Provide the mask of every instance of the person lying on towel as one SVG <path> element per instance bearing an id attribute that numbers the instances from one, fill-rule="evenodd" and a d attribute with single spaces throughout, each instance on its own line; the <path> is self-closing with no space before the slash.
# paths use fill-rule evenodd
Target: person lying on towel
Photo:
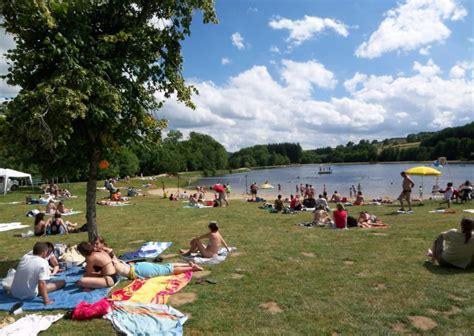
<path id="1" fill-rule="evenodd" d="M 180 249 L 179 251 L 182 256 L 188 256 L 194 253 L 201 252 L 202 257 L 209 258 L 213 257 L 218 251 L 222 244 L 230 253 L 229 247 L 221 235 L 218 231 L 219 230 L 218 223 L 213 221 L 208 224 L 209 232 L 197 238 L 196 237 L 191 240 L 189 250 Z M 204 239 L 208 239 L 207 247 L 200 241 Z"/>
<path id="2" fill-rule="evenodd" d="M 130 264 L 118 259 L 112 249 L 108 247 L 103 237 L 97 236 L 93 243 L 94 252 L 105 252 L 110 256 L 116 269 L 118 274 L 131 280 L 150 278 L 160 276 L 165 276 L 173 274 L 179 274 L 191 271 L 201 271 L 204 269 L 193 263 L 173 263 L 161 264 L 146 262 L 139 262 Z"/>
<path id="3" fill-rule="evenodd" d="M 47 305 L 55 302 L 50 300 L 48 294 L 50 292 L 55 291 L 65 286 L 65 280 L 50 281 L 50 271 L 47 258 L 51 255 L 52 251 L 47 242 L 39 242 L 34 245 L 32 254 L 27 254 L 23 256 L 19 263 L 12 283 L 11 290 L 12 296 L 18 299 L 23 300 L 32 299 L 39 295 L 43 298 L 43 302 Z"/>

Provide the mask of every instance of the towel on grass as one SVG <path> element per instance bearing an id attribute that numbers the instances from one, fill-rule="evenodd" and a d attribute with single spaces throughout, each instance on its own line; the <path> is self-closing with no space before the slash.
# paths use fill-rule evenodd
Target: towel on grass
<path id="1" fill-rule="evenodd" d="M 464 212 L 474 214 L 474 209 L 466 209 L 464 210 L 462 211 Z"/>
<path id="2" fill-rule="evenodd" d="M 142 245 L 137 251 L 127 253 L 118 257 L 122 260 L 127 261 L 139 260 L 149 258 L 156 258 L 174 243 L 170 242 L 147 242 Z"/>
<path id="3" fill-rule="evenodd" d="M 443 209 L 435 209 L 437 210 L 432 210 L 428 212 L 431 213 L 435 213 L 450 214 L 454 214 L 455 212 L 455 210 Z"/>
<path id="4" fill-rule="evenodd" d="M 198 253 L 194 253 L 189 256 L 183 257 L 186 261 L 191 261 L 197 264 L 210 265 L 214 265 L 222 263 L 227 257 L 230 253 L 235 251 L 238 249 L 235 247 L 230 247 L 228 252 L 226 248 L 222 247 L 218 250 L 218 253 L 212 257 L 211 258 L 207 258 L 203 257 Z"/>
<path id="5" fill-rule="evenodd" d="M 6 202 L 0 203 L 0 205 L 12 205 L 24 203 L 19 201 L 14 201 L 12 202 Z"/>
<path id="6" fill-rule="evenodd" d="M 0 330 L 0 336 L 9 336 L 13 335 L 30 336 L 35 336 L 39 333 L 48 329 L 52 324 L 60 319 L 64 316 L 63 314 L 49 315 L 30 314 L 30 315 L 25 316 L 15 322 Z"/>
<path id="7" fill-rule="evenodd" d="M 74 267 L 72 268 L 60 273 L 56 276 L 52 277 L 52 280 L 66 280 L 66 286 L 58 291 L 50 292 L 48 295 L 50 299 L 54 301 L 54 303 L 49 305 L 44 304 L 41 295 L 31 300 L 24 301 L 22 308 L 24 311 L 41 310 L 72 309 L 81 301 L 85 301 L 91 303 L 95 302 L 106 296 L 109 290 L 109 288 L 96 289 L 89 292 L 84 292 L 83 289 L 75 285 L 75 282 L 83 276 L 84 270 L 79 267 Z M 0 310 L 8 311 L 17 303 L 21 301 L 21 300 L 14 298 L 1 289 L 0 290 Z"/>
<path id="8" fill-rule="evenodd" d="M 182 207 L 185 208 L 194 208 L 198 209 L 207 208 L 213 208 L 213 206 L 209 206 L 201 204 L 197 203 L 199 204 L 193 205 L 186 205 Z"/>
<path id="9" fill-rule="evenodd" d="M 116 330 L 126 335 L 169 335 L 178 336 L 183 334 L 183 324 L 187 321 L 187 316 L 170 306 L 158 304 L 145 304 L 125 302 L 116 302 L 111 313 L 107 314 L 105 318 L 111 321 Z"/>
<path id="10" fill-rule="evenodd" d="M 29 226 L 27 225 L 22 225 L 21 222 L 14 222 L 12 223 L 1 223 L 0 226 L 0 232 L 24 228 Z"/>
<path id="11" fill-rule="evenodd" d="M 69 211 L 71 212 L 61 213 L 62 217 L 66 216 L 70 216 L 82 213 L 82 211 Z M 46 213 L 47 216 L 52 216 L 56 213 L 52 212 L 54 213 Z"/>
<path id="12" fill-rule="evenodd" d="M 175 294 L 187 285 L 192 280 L 192 272 L 177 274 L 178 275 L 163 276 L 146 279 L 137 279 L 125 288 L 114 291 L 110 296 L 110 300 L 117 301 L 123 301 L 143 303 L 166 304 L 170 295 Z"/>

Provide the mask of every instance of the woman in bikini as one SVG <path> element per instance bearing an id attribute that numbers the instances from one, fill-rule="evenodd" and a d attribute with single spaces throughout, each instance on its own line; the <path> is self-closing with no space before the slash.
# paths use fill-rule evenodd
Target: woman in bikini
<path id="1" fill-rule="evenodd" d="M 85 274 L 76 284 L 86 290 L 101 288 L 111 287 L 119 281 L 120 276 L 116 270 L 112 259 L 106 251 L 95 251 L 93 245 L 87 242 L 81 242 L 77 247 L 78 251 L 85 257 L 86 263 Z"/>
<path id="2" fill-rule="evenodd" d="M 34 235 L 37 236 L 41 236 L 45 234 L 45 229 L 46 223 L 44 219 L 45 217 L 45 213 L 41 212 L 35 216 L 34 229 Z"/>
<path id="3" fill-rule="evenodd" d="M 128 278 L 129 280 L 150 278 L 160 276 L 165 276 L 173 274 L 175 275 L 191 271 L 201 271 L 204 269 L 193 263 L 170 263 L 162 264 L 147 262 L 127 263 L 118 259 L 112 249 L 106 245 L 104 237 L 99 236 L 94 241 L 92 245 L 95 252 L 103 252 L 109 255 L 112 260 L 116 270 L 119 275 Z"/>

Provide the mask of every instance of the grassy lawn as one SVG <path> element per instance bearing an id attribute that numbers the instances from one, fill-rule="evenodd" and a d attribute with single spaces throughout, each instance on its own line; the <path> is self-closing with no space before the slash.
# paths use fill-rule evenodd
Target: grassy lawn
<path id="1" fill-rule="evenodd" d="M 182 209 L 183 203 L 164 200 L 157 196 L 133 198 L 134 205 L 127 207 L 98 207 L 98 223 L 100 232 L 118 253 L 134 250 L 142 244 L 138 241 L 171 241 L 175 244 L 164 254 L 176 253 L 180 247 L 186 247 L 191 237 L 206 232 L 209 220 L 218 220 L 222 234 L 229 244 L 238 248 L 238 255 L 229 257 L 223 264 L 206 267 L 212 272 L 210 276 L 218 281 L 217 285 L 192 283 L 183 289 L 184 293 L 196 293 L 197 300 L 174 308 L 191 315 L 184 329 L 187 335 L 229 334 L 234 335 L 269 335 L 370 334 L 425 333 L 467 335 L 474 331 L 474 272 L 452 270 L 424 264 L 426 250 L 441 231 L 458 227 L 463 214 L 462 209 L 474 208 L 474 203 L 467 205 L 454 205 L 455 214 L 431 214 L 427 212 L 437 207 L 439 203 L 425 202 L 425 206 L 415 206 L 413 215 L 396 215 L 397 206 L 369 206 L 349 208 L 349 214 L 355 216 L 360 209 L 366 209 L 391 226 L 387 229 L 369 230 L 355 229 L 340 231 L 325 229 L 297 227 L 293 224 L 310 220 L 311 212 L 294 215 L 271 214 L 254 204 L 241 201 L 232 201 L 230 207 L 213 209 Z M 14 238 L 16 231 L 0 232 L 0 277 L 4 275 L 38 239 L 75 244 L 86 239 L 86 233 L 42 238 Z M 116 333 L 109 322 L 104 320 L 77 322 L 62 319 L 48 330 L 45 335 L 108 335 Z M 18 221 L 32 225 L 34 219 L 24 217 L 25 212 L 35 206 L 1 204 L 0 209 L 0 223 Z M 66 205 L 84 213 L 67 219 L 85 223 L 85 184 L 73 184 L 70 189 L 80 198 L 67 201 Z M 430 331 L 424 331 L 412 321 L 417 315 L 429 318 L 436 324 Z M 23 201 L 29 191 L 19 191 L 0 198 L 0 202 Z M 272 307 L 279 312 L 273 313 L 261 304 Z M 166 178 L 167 187 L 176 183 Z M 0 320 L 8 314 L 0 311 Z M 157 188 L 161 188 L 161 181 L 155 181 Z M 98 198 L 108 194 L 98 191 Z M 164 261 L 177 261 L 176 257 Z M 142 181 L 133 181 L 138 186 Z"/>

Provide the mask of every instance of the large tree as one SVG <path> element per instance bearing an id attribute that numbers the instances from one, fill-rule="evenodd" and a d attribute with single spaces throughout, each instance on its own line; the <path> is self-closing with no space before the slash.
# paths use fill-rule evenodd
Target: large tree
<path id="1" fill-rule="evenodd" d="M 17 96 L 7 104 L 6 113 L 7 130 L 4 134 L 23 159 L 37 164 L 43 173 L 49 175 L 64 175 L 82 168 L 88 171 L 86 213 L 90 239 L 97 234 L 96 215 L 96 190 L 99 161 L 126 144 L 153 142 L 160 141 L 162 129 L 167 122 L 154 120 L 153 113 L 164 103 L 155 99 L 156 93 L 165 98 L 175 95 L 180 101 L 193 108 L 191 96 L 195 89 L 185 84 L 181 71 L 183 62 L 181 43 L 189 33 L 195 9 L 203 11 L 203 23 L 216 22 L 213 0 L 2 0 L 0 11 L 2 27 L 15 38 L 16 47 L 5 54 L 10 66 L 6 79 L 9 84 L 19 86 L 20 90 Z"/>

